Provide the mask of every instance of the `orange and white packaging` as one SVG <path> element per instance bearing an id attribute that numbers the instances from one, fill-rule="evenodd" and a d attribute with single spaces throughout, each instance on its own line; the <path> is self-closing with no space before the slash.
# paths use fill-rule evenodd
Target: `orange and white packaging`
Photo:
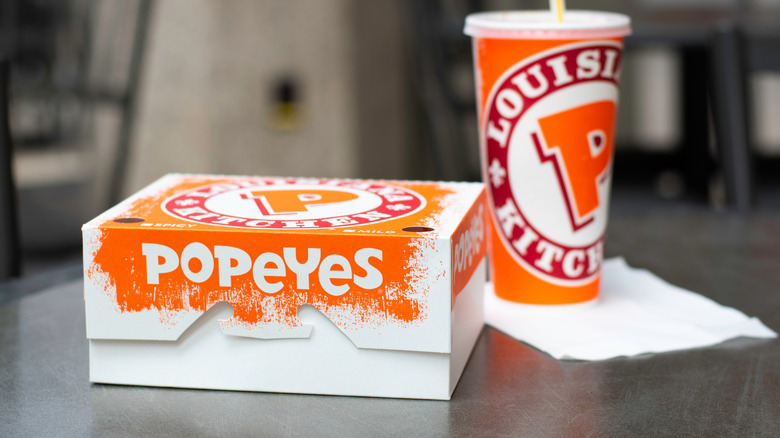
<path id="1" fill-rule="evenodd" d="M 483 295 L 485 276 L 487 201 L 482 184 L 188 175 L 168 175 L 83 226 L 86 322 L 92 382 L 137 385 L 412 398 L 450 399 L 483 325 Z"/>
<path id="2" fill-rule="evenodd" d="M 527 304 L 571 304 L 593 301 L 598 294 L 609 199 L 616 113 L 624 36 L 630 33 L 630 18 L 620 14 L 584 11 L 568 11 L 560 24 L 549 11 L 481 12 L 467 16 L 464 32 L 473 37 L 483 175 L 491 205 L 491 277 L 496 295 L 504 300 Z"/>

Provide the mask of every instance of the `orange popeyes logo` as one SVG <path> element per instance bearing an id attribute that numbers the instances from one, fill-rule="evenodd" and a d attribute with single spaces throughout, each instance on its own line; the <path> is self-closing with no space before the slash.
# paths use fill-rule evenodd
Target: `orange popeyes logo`
<path id="1" fill-rule="evenodd" d="M 285 190 L 269 191 L 253 191 L 248 194 L 242 194 L 242 199 L 251 199 L 255 201 L 259 209 L 263 215 L 282 214 L 286 214 L 310 211 L 313 206 L 334 204 L 358 199 L 359 196 L 353 193 L 335 190 L 309 190 L 302 192 L 291 190 Z"/>
<path id="2" fill-rule="evenodd" d="M 196 223 L 241 228 L 293 230 L 308 229 L 325 229 L 356 226 L 383 222 L 411 215 L 421 210 L 425 205 L 425 200 L 421 195 L 403 187 L 375 181 L 278 178 L 245 178 L 225 183 L 210 184 L 179 193 L 163 202 L 162 209 L 171 216 Z"/>
<path id="3" fill-rule="evenodd" d="M 603 101 L 581 106 L 542 118 L 538 120 L 545 143 L 543 147 L 535 132 L 531 135 L 542 162 L 552 162 L 567 206 L 572 227 L 577 230 L 593 221 L 593 214 L 600 204 L 598 186 L 602 184 L 611 164 L 613 153 L 613 136 L 616 105 L 611 101 Z"/>
<path id="4" fill-rule="evenodd" d="M 620 75 L 620 43 L 612 41 L 589 41 L 562 45 L 526 58 L 505 71 L 492 87 L 482 114 L 482 153 L 488 192 L 492 198 L 494 231 L 510 259 L 534 276 L 552 284 L 576 287 L 591 283 L 597 277 L 603 257 L 603 244 L 607 201 L 599 196 L 608 185 L 614 145 L 613 141 L 618 79 Z"/>

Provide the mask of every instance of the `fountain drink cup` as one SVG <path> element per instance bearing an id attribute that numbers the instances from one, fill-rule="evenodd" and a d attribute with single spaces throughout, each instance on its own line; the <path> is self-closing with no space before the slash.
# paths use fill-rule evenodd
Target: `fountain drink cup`
<path id="1" fill-rule="evenodd" d="M 490 256 L 491 276 L 496 295 L 504 300 L 528 304 L 572 304 L 593 301 L 598 295 L 609 199 L 623 37 L 630 33 L 630 19 L 622 14 L 582 11 L 567 11 L 563 22 L 558 22 L 550 11 L 478 12 L 467 17 L 464 32 L 473 38 L 473 47 L 483 176 L 489 196 L 492 223 Z"/>

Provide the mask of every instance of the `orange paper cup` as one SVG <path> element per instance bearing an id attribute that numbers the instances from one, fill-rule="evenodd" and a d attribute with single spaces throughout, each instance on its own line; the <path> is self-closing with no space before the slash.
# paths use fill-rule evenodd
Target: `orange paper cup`
<path id="1" fill-rule="evenodd" d="M 607 220 L 623 37 L 630 33 L 630 18 L 620 14 L 585 11 L 568 11 L 562 24 L 548 11 L 478 12 L 467 17 L 464 32 L 473 37 L 483 177 L 488 189 L 492 219 L 491 276 L 497 297 L 510 301 L 531 304 L 570 304 L 597 299 Z"/>

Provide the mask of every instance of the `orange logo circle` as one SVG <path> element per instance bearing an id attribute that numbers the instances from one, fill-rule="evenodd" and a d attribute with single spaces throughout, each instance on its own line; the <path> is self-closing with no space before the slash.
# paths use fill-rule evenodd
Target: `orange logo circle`
<path id="1" fill-rule="evenodd" d="M 603 242 L 606 222 L 621 51 L 619 44 L 611 41 L 590 41 L 557 47 L 522 61 L 506 71 L 493 88 L 487 102 L 483 133 L 483 162 L 488 191 L 495 207 L 493 213 L 503 243 L 515 260 L 535 275 L 552 283 L 571 286 L 588 283 L 597 275 L 603 256 Z"/>
<path id="2" fill-rule="evenodd" d="M 180 193 L 164 201 L 162 207 L 165 212 L 172 216 L 193 222 L 230 227 L 286 230 L 315 229 L 349 227 L 382 222 L 416 213 L 425 206 L 425 199 L 420 195 L 408 189 L 373 181 L 283 178 L 248 178 L 229 182 L 207 185 Z"/>

